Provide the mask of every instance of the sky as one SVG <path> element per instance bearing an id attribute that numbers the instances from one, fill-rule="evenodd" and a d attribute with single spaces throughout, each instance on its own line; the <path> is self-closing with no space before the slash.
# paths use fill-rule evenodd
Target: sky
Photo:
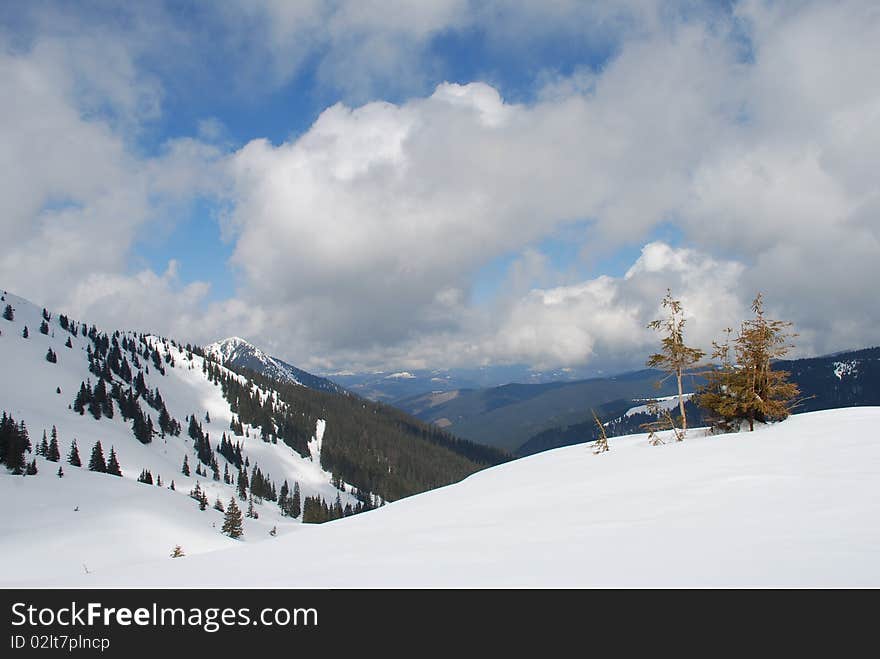
<path id="1" fill-rule="evenodd" d="M 640 367 L 659 339 L 645 325 L 661 314 L 660 301 L 668 287 L 685 304 L 688 342 L 705 348 L 748 315 L 750 300 L 762 290 L 770 315 L 795 322 L 797 356 L 878 344 L 880 256 L 880 5 L 867 1 L 620 2 L 423 0 L 163 2 L 0 2 L 0 245 L 0 287 L 88 322 L 153 332 L 202 344 L 235 334 L 316 373 L 523 364 L 539 369 L 575 367 L 604 372 Z"/>

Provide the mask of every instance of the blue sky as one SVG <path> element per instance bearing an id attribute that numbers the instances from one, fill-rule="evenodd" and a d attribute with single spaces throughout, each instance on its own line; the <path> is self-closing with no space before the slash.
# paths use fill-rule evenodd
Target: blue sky
<path id="1" fill-rule="evenodd" d="M 880 310 L 865 312 L 862 284 L 879 278 L 878 179 L 869 175 L 876 162 L 880 16 L 870 0 L 784 2 L 671 0 L 606 2 L 338 0 L 334 2 L 168 1 L 149 3 L 40 1 L 0 5 L 0 84 L 7 93 L 0 122 L 0 153 L 7 175 L 0 183 L 0 226 L 8 246 L 0 271 L 4 286 L 35 301 L 110 326 L 136 327 L 202 343 L 230 335 L 243 336 L 292 363 L 318 371 L 524 364 L 540 369 L 570 366 L 608 371 L 640 366 L 656 340 L 645 328 L 667 287 L 685 300 L 694 342 L 708 348 L 724 326 L 738 324 L 756 290 L 764 290 L 770 312 L 797 322 L 802 355 L 875 343 Z M 828 253 L 849 266 L 846 275 L 826 264 Z M 805 287 L 802 272 L 816 277 Z"/>

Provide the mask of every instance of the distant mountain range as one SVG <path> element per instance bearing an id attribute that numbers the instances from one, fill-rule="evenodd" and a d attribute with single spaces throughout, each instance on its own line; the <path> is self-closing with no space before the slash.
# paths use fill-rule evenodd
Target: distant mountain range
<path id="1" fill-rule="evenodd" d="M 611 426 L 612 434 L 618 435 L 639 432 L 639 425 L 649 419 L 643 411 L 631 411 L 649 398 L 668 396 L 675 393 L 671 379 L 656 387 L 665 374 L 654 370 L 642 370 L 608 378 L 596 378 L 573 382 L 556 382 L 540 384 L 513 384 L 496 387 L 424 393 L 397 401 L 399 407 L 421 419 L 436 424 L 464 438 L 504 449 L 517 455 L 525 455 L 594 439 L 595 425 L 591 415 L 592 408 Z M 812 358 L 780 361 L 774 367 L 791 372 L 791 379 L 798 384 L 804 396 L 796 411 L 803 412 L 853 406 L 880 405 L 880 348 L 866 348 Z M 688 414 L 692 426 L 701 423 L 699 411 L 693 403 L 688 403 Z M 700 377 L 692 376 L 687 379 L 688 390 L 692 391 L 703 382 Z"/>
<path id="2" fill-rule="evenodd" d="M 497 365 L 468 368 L 425 369 L 355 373 L 345 371 L 323 374 L 347 389 L 367 399 L 396 404 L 400 401 L 429 392 L 441 392 L 488 388 L 512 383 L 539 384 L 581 380 L 598 374 L 588 369 L 559 369 L 536 371 L 525 365 Z"/>

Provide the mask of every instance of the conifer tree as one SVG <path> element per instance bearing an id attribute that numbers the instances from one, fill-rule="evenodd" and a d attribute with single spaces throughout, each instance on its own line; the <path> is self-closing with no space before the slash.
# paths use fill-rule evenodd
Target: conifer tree
<path id="1" fill-rule="evenodd" d="M 55 352 L 49 347 L 45 357 L 46 361 L 50 363 L 57 363 L 57 356 Z"/>
<path id="2" fill-rule="evenodd" d="M 107 473 L 117 476 L 121 477 L 123 475 L 113 446 L 111 446 L 111 450 L 109 458 L 107 464 Z"/>
<path id="3" fill-rule="evenodd" d="M 253 494 L 251 494 L 248 500 L 248 507 L 246 515 L 250 518 L 257 519 L 259 516 L 257 512 L 254 508 Z"/>
<path id="4" fill-rule="evenodd" d="M 301 499 L 301 493 L 299 483 L 295 482 L 291 499 L 290 512 L 290 516 L 294 518 L 298 518 L 302 512 Z"/>
<path id="5" fill-rule="evenodd" d="M 72 442 L 70 450 L 67 459 L 68 463 L 73 466 L 77 467 L 81 467 L 82 463 L 79 455 L 76 441 L 75 438 Z"/>
<path id="6" fill-rule="evenodd" d="M 48 335 L 49 331 L 49 327 L 47 321 L 43 320 L 40 325 L 39 330 L 42 334 L 47 335 Z"/>
<path id="7" fill-rule="evenodd" d="M 14 311 L 13 307 L 9 304 L 7 304 L 2 315 L 3 318 L 8 321 L 14 321 Z"/>
<path id="8" fill-rule="evenodd" d="M 241 511 L 237 505 L 234 497 L 231 497 L 230 501 L 226 509 L 224 516 L 224 521 L 222 527 L 222 532 L 232 538 L 237 539 L 243 535 L 243 521 Z"/>
<path id="9" fill-rule="evenodd" d="M 26 467 L 25 475 L 36 475 L 38 472 L 37 464 L 34 458 Z"/>
<path id="10" fill-rule="evenodd" d="M 186 476 L 189 477 L 191 473 L 190 468 L 188 462 L 188 457 L 189 456 L 185 455 L 181 470 L 181 473 Z"/>
<path id="11" fill-rule="evenodd" d="M 61 465 L 59 465 L 59 467 L 56 473 L 59 478 L 63 478 L 64 474 L 63 469 Z"/>
<path id="12" fill-rule="evenodd" d="M 27 326 L 24 326 L 22 333 L 22 337 L 26 339 L 30 338 L 29 337 L 29 332 Z"/>
<path id="13" fill-rule="evenodd" d="M 60 459 L 60 451 L 58 441 L 58 436 L 56 427 L 53 424 L 50 437 L 51 437 L 46 455 L 47 460 L 54 462 L 58 462 Z"/>
<path id="14" fill-rule="evenodd" d="M 103 473 L 107 473 L 107 465 L 103 454 L 103 450 L 99 439 L 93 447 L 90 458 L 88 469 L 95 472 Z"/>
<path id="15" fill-rule="evenodd" d="M 735 429 L 737 422 L 748 421 L 750 430 L 754 430 L 755 421 L 763 423 L 785 419 L 790 413 L 800 392 L 797 385 L 788 381 L 789 372 L 773 370 L 772 362 L 784 356 L 793 347 L 788 341 L 796 335 L 788 331 L 793 323 L 765 318 L 763 306 L 763 296 L 759 292 L 752 304 L 754 318 L 743 322 L 737 336 L 730 345 L 730 329 L 727 342 L 715 345 L 715 357 L 721 359 L 721 367 L 706 374 L 707 384 L 698 392 L 697 403 L 707 411 L 713 427 L 723 430 Z"/>
<path id="16" fill-rule="evenodd" d="M 652 355 L 648 358 L 647 365 L 652 368 L 658 368 L 676 377 L 682 430 L 687 431 L 687 424 L 682 383 L 684 371 L 696 365 L 705 353 L 700 349 L 687 346 L 684 342 L 683 330 L 686 320 L 681 302 L 672 297 L 671 290 L 667 289 L 667 293 L 662 302 L 662 306 L 668 310 L 668 316 L 664 319 L 655 320 L 648 324 L 648 328 L 663 332 L 664 336 L 661 341 L 661 352 Z"/>
<path id="17" fill-rule="evenodd" d="M 221 512 L 225 512 L 225 509 L 218 495 L 214 503 L 213 508 Z"/>
<path id="18" fill-rule="evenodd" d="M 184 557 L 185 555 L 184 551 L 180 545 L 176 545 L 173 549 L 170 555 L 173 558 Z"/>
<path id="19" fill-rule="evenodd" d="M 47 457 L 49 453 L 49 446 L 46 432 L 44 429 L 41 441 L 38 445 L 36 450 L 36 454 L 40 456 Z"/>

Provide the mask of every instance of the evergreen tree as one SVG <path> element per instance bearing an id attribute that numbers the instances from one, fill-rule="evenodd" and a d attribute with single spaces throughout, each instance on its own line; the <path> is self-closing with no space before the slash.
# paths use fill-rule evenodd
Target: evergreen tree
<path id="1" fill-rule="evenodd" d="M 222 532 L 232 538 L 240 538 L 243 534 L 243 521 L 241 511 L 237 505 L 234 497 L 232 497 L 225 511 Z"/>
<path id="2" fill-rule="evenodd" d="M 117 476 L 121 476 L 123 475 L 113 446 L 111 446 L 111 452 L 107 464 L 107 473 Z"/>
<path id="3" fill-rule="evenodd" d="M 46 361 L 50 362 L 51 363 L 57 363 L 57 356 L 55 352 L 53 351 L 51 347 L 49 347 L 47 353 L 45 357 Z"/>
<path id="4" fill-rule="evenodd" d="M 217 510 L 221 512 L 225 512 L 225 509 L 218 495 L 213 506 L 214 509 Z"/>
<path id="5" fill-rule="evenodd" d="M 70 337 L 67 337 L 65 344 L 66 347 L 71 348 L 73 347 L 72 344 Z"/>
<path id="6" fill-rule="evenodd" d="M 253 496 L 252 493 L 248 500 L 248 507 L 247 511 L 246 516 L 253 519 L 257 519 L 259 516 L 257 512 L 254 508 Z"/>
<path id="7" fill-rule="evenodd" d="M 188 456 L 185 455 L 181 470 L 181 473 L 186 476 L 189 477 L 191 473 L 190 468 L 188 462 Z"/>
<path id="8" fill-rule="evenodd" d="M 100 440 L 98 440 L 93 447 L 90 458 L 88 469 L 95 472 L 103 473 L 107 473 L 107 465 L 104 456 Z"/>
<path id="9" fill-rule="evenodd" d="M 40 325 L 39 330 L 42 334 L 47 335 L 48 335 L 49 331 L 49 327 L 47 321 L 43 320 Z"/>
<path id="10" fill-rule="evenodd" d="M 61 458 L 61 452 L 58 446 L 58 430 L 56 430 L 55 426 L 52 426 L 52 433 L 51 438 L 49 441 L 49 447 L 46 453 L 46 459 L 50 462 L 58 462 Z"/>
<path id="11" fill-rule="evenodd" d="M 752 304 L 754 318 L 743 322 L 738 335 L 730 346 L 730 329 L 726 343 L 715 345 L 715 357 L 721 359 L 721 367 L 706 373 L 707 383 L 699 392 L 696 398 L 698 405 L 707 410 L 707 416 L 713 427 L 722 430 L 735 429 L 741 421 L 748 421 L 750 431 L 754 429 L 755 421 L 764 423 L 786 419 L 790 413 L 800 392 L 797 385 L 788 381 L 789 372 L 773 370 L 772 362 L 784 356 L 793 346 L 788 341 L 796 335 L 788 331 L 792 322 L 767 319 L 764 314 L 763 297 L 759 292 Z"/>
<path id="12" fill-rule="evenodd" d="M 661 352 L 652 355 L 648 358 L 647 365 L 652 368 L 658 368 L 676 377 L 678 390 L 679 407 L 683 432 L 687 430 L 687 424 L 683 394 L 683 386 L 682 382 L 684 371 L 694 366 L 705 354 L 702 350 L 687 346 L 684 342 L 683 330 L 685 323 L 684 312 L 680 301 L 673 298 L 668 288 L 667 293 L 662 302 L 662 306 L 669 311 L 667 318 L 655 320 L 648 324 L 648 328 L 664 332 L 661 342 Z"/>
<path id="13" fill-rule="evenodd" d="M 169 555 L 173 558 L 184 557 L 185 555 L 184 551 L 180 545 L 176 545 L 173 549 L 171 554 Z"/>
<path id="14" fill-rule="evenodd" d="M 14 309 L 10 304 L 6 304 L 2 317 L 8 321 L 14 321 Z"/>
<path id="15" fill-rule="evenodd" d="M 79 455 L 76 441 L 75 438 L 72 442 L 70 450 L 67 459 L 68 463 L 73 466 L 78 467 L 82 466 L 81 460 Z"/>
<path id="16" fill-rule="evenodd" d="M 49 453 L 49 446 L 46 432 L 44 429 L 41 441 L 37 447 L 36 454 L 40 456 L 47 457 Z"/>
<path id="17" fill-rule="evenodd" d="M 59 467 L 56 473 L 59 478 L 63 478 L 64 474 L 63 469 L 61 465 L 59 465 Z"/>
<path id="18" fill-rule="evenodd" d="M 290 516 L 294 518 L 298 518 L 302 512 L 301 495 L 300 487 L 297 481 L 295 482 L 293 492 L 291 499 Z"/>
<path id="19" fill-rule="evenodd" d="M 246 471 L 243 469 L 238 472 L 238 479 L 237 483 L 238 495 L 241 500 L 247 500 L 248 480 Z"/>
<path id="20" fill-rule="evenodd" d="M 22 333 L 22 337 L 26 339 L 30 338 L 29 337 L 29 332 L 27 326 L 24 326 Z"/>
<path id="21" fill-rule="evenodd" d="M 25 475 L 36 475 L 38 472 L 37 464 L 34 458 L 27 466 L 25 471 Z"/>

